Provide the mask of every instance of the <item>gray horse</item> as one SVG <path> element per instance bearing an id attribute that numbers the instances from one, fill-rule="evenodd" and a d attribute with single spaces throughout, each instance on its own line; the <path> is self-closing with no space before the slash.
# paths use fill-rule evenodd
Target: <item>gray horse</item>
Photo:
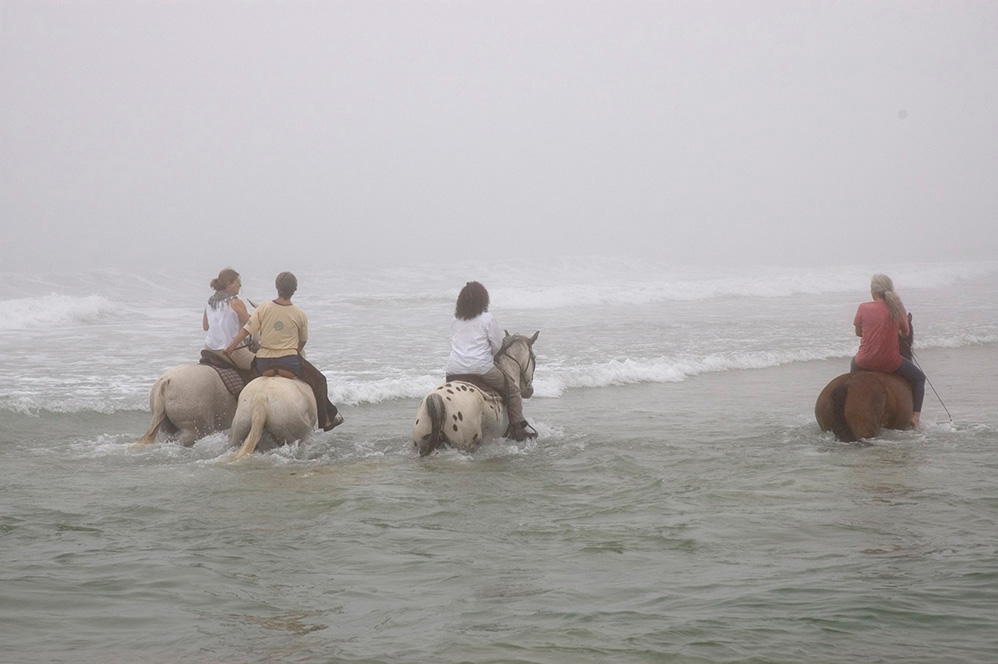
<path id="1" fill-rule="evenodd" d="M 189 446 L 202 437 L 214 432 L 227 429 L 231 426 L 236 409 L 236 397 L 229 392 L 216 370 L 208 365 L 196 364 L 186 364 L 169 369 L 155 383 L 150 394 L 151 423 L 145 434 L 133 446 L 143 446 L 155 442 L 160 429 L 171 438 L 175 437 L 182 445 Z"/>
<path id="2" fill-rule="evenodd" d="M 247 384 L 240 394 L 229 441 L 232 446 L 240 446 L 238 452 L 228 461 L 236 461 L 253 452 L 266 434 L 279 443 L 287 443 L 307 438 L 316 428 L 317 410 L 314 394 L 310 386 L 297 378 L 274 376 L 265 376 L 256 379 Z"/>

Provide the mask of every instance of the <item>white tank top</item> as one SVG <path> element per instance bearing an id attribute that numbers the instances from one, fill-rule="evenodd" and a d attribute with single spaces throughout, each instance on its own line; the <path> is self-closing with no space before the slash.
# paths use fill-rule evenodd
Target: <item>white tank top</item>
<path id="1" fill-rule="evenodd" d="M 209 327 L 205 340 L 206 347 L 215 350 L 224 350 L 231 342 L 238 333 L 242 327 L 239 322 L 238 314 L 231 308 L 231 297 L 216 308 L 206 305 L 205 310 Z"/>

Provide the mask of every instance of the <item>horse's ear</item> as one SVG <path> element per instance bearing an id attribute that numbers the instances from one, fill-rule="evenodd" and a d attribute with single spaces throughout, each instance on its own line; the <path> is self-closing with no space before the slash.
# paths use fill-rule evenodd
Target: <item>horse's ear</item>
<path id="1" fill-rule="evenodd" d="M 539 335 L 539 331 L 536 331 L 533 336 L 529 339 L 529 345 L 533 345 Z"/>
<path id="2" fill-rule="evenodd" d="M 504 328 L 504 338 L 509 338 L 510 336 L 510 334 L 507 329 L 506 331 Z"/>

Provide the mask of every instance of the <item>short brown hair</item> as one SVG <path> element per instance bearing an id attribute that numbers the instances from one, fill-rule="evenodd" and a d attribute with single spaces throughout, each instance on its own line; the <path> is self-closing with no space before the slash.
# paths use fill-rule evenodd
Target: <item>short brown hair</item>
<path id="1" fill-rule="evenodd" d="M 297 289 L 297 280 L 294 274 L 290 272 L 281 272 L 276 278 L 275 283 L 279 296 L 284 298 L 289 299 L 293 296 Z"/>

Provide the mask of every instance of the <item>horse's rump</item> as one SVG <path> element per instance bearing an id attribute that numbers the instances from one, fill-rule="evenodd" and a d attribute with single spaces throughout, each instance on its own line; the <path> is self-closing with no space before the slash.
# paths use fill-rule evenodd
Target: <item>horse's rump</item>
<path id="1" fill-rule="evenodd" d="M 505 427 L 505 406 L 495 390 L 486 390 L 470 382 L 451 380 L 436 388 L 426 396 L 420 405 L 413 428 L 412 441 L 423 457 L 439 447 L 446 445 L 467 451 L 471 451 L 484 441 L 502 433 L 499 427 Z"/>
<path id="2" fill-rule="evenodd" d="M 250 382 L 240 396 L 232 426 L 229 445 L 241 447 L 229 461 L 235 461 L 253 452 L 266 436 L 278 444 L 304 439 L 314 430 L 316 423 L 316 403 L 310 386 L 302 380 L 279 377 L 261 377 Z"/>
<path id="3" fill-rule="evenodd" d="M 898 375 L 869 371 L 861 371 L 836 377 L 820 393 L 815 405 L 815 417 L 822 431 L 832 431 L 838 439 L 846 442 L 875 437 L 881 428 L 906 429 L 910 424 L 912 413 L 911 385 Z"/>
<path id="4" fill-rule="evenodd" d="M 226 388 L 220 376 L 213 367 L 196 364 L 184 364 L 168 370 L 155 382 L 150 394 L 151 423 L 145 434 L 136 442 L 137 446 L 154 442 L 160 430 L 169 435 L 180 434 L 180 443 L 186 446 L 192 444 L 200 437 L 229 427 L 236 409 L 236 399 Z"/>

